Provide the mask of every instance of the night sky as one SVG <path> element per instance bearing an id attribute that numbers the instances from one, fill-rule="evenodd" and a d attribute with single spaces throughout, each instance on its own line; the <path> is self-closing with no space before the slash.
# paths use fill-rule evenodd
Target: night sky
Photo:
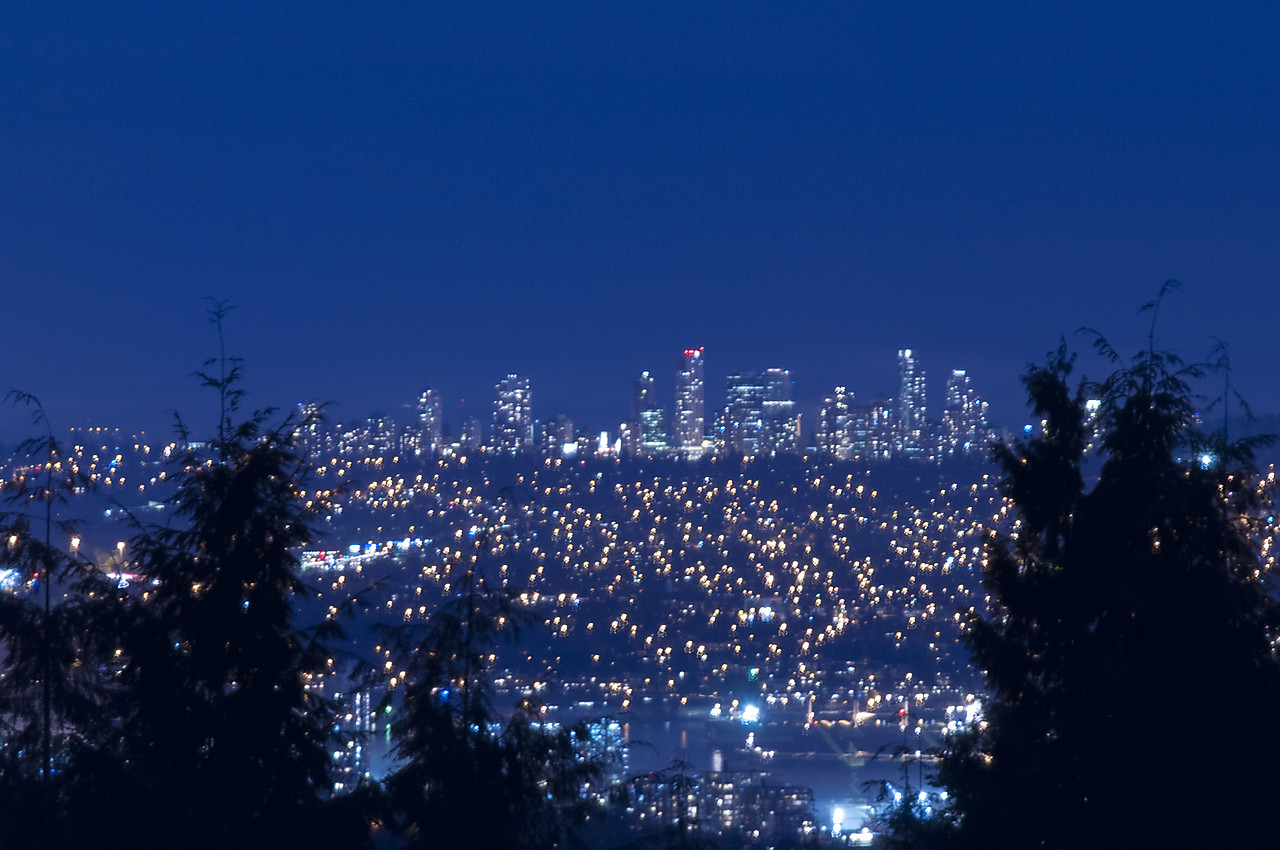
<path id="1" fill-rule="evenodd" d="M 1220 337 L 1230 343 L 1237 383 L 1259 412 L 1278 412 L 1276 320 L 1280 313 L 1280 3 L 353 3 L 9 3 L 0 8 L 0 279 L 3 283 L 0 383 L 41 395 L 59 427 L 88 422 L 160 428 L 174 409 L 198 424 L 216 413 L 190 375 L 218 346 L 202 297 L 228 299 L 227 347 L 244 361 L 250 407 L 327 398 L 337 419 L 395 411 L 428 384 L 442 391 L 451 423 L 464 396 L 470 413 L 487 414 L 496 379 L 513 370 L 531 376 L 536 417 L 568 413 L 583 427 L 612 429 L 627 414 L 631 376 L 648 368 L 669 407 L 680 349 L 706 345 L 709 403 L 720 400 L 728 371 L 789 367 L 804 406 L 844 383 L 862 400 L 896 391 L 896 349 L 915 348 L 929 377 L 930 415 L 936 415 L 946 369 L 966 368 L 1005 426 L 1023 417 L 1018 374 L 1066 335 L 1093 325 L 1128 353 L 1141 347 L 1147 320 L 1136 311 L 1170 277 L 1186 286 L 1162 308 L 1159 343 L 1197 359 Z"/>

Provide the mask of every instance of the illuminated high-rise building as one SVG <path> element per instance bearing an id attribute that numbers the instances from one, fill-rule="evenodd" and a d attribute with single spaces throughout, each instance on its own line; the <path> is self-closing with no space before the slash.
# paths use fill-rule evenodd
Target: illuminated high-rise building
<path id="1" fill-rule="evenodd" d="M 795 451 L 799 443 L 799 424 L 792 395 L 793 382 L 789 370 L 778 368 L 770 368 L 765 371 L 762 377 L 763 392 L 762 401 L 762 423 L 760 439 L 760 453 L 771 455 Z"/>
<path id="2" fill-rule="evenodd" d="M 642 411 L 639 425 L 640 431 L 640 441 L 642 452 L 647 455 L 659 455 L 667 453 L 670 449 L 670 442 L 665 425 L 665 412 L 661 407 Z"/>
<path id="3" fill-rule="evenodd" d="M 560 414 L 543 427 L 543 452 L 553 457 L 567 456 L 576 453 L 577 445 L 577 436 L 573 421 L 570 417 Z"/>
<path id="4" fill-rule="evenodd" d="M 386 414 L 379 412 L 374 414 L 367 419 L 363 435 L 364 450 L 370 454 L 394 455 L 400 451 L 400 435 L 395 420 Z"/>
<path id="5" fill-rule="evenodd" d="M 322 421 L 323 406 L 313 402 L 299 402 L 296 407 L 296 420 L 295 437 L 299 438 L 307 453 L 313 455 L 323 454 L 326 449 L 326 430 L 322 428 Z"/>
<path id="6" fill-rule="evenodd" d="M 534 432 L 529 381 L 527 377 L 509 374 L 494 387 L 496 395 L 494 404 L 493 427 L 491 437 L 493 446 L 497 451 L 512 453 L 528 451 L 534 447 Z"/>
<path id="7" fill-rule="evenodd" d="M 726 403 L 723 419 L 723 452 L 751 456 L 760 455 L 760 440 L 763 424 L 764 384 L 758 372 L 742 372 L 729 375 L 726 380 Z"/>
<path id="8" fill-rule="evenodd" d="M 651 456 L 664 454 L 670 449 L 670 442 L 666 427 L 666 417 L 665 410 L 657 401 L 654 389 L 654 380 L 650 372 L 644 371 L 633 380 L 631 420 L 634 424 L 635 434 L 631 439 L 633 444 L 638 444 L 640 453 Z"/>
<path id="9" fill-rule="evenodd" d="M 816 432 L 817 447 L 819 451 L 845 459 L 852 455 L 852 433 L 851 406 L 854 395 L 842 386 L 838 386 L 831 395 L 824 396 L 820 404 Z"/>
<path id="10" fill-rule="evenodd" d="M 726 384 L 726 406 L 724 412 L 723 439 L 723 451 L 752 456 L 770 456 L 780 453 L 794 451 L 798 443 L 798 424 L 792 398 L 792 381 L 788 369 L 772 368 L 762 372 L 743 372 L 728 376 Z"/>
<path id="11" fill-rule="evenodd" d="M 370 780 L 370 757 L 367 744 L 375 726 L 373 704 L 369 691 L 358 691 L 334 694 L 333 699 L 338 708 L 335 719 L 334 735 L 338 742 L 345 742 L 345 746 L 337 746 L 333 752 L 335 776 L 334 781 L 334 790 L 339 792 L 356 788 Z"/>
<path id="12" fill-rule="evenodd" d="M 620 452 L 630 457 L 642 456 L 644 451 L 641 440 L 640 425 L 635 419 L 621 422 L 618 429 L 618 447 Z"/>
<path id="13" fill-rule="evenodd" d="M 644 411 L 658 406 L 654 396 L 654 381 L 650 372 L 644 371 L 633 379 L 632 394 L 631 418 L 638 422 Z"/>
<path id="14" fill-rule="evenodd" d="M 901 383 L 898 401 L 899 451 L 909 457 L 923 459 L 929 456 L 927 441 L 928 426 L 926 418 L 925 375 L 911 349 L 901 349 L 898 354 Z"/>
<path id="15" fill-rule="evenodd" d="M 415 453 L 419 455 L 435 455 L 440 453 L 443 442 L 443 423 L 440 393 L 427 387 L 420 395 L 416 405 L 417 425 L 417 433 L 414 440 Z"/>
<path id="16" fill-rule="evenodd" d="M 705 411 L 704 348 L 685 349 L 682 356 L 681 365 L 676 378 L 676 404 L 672 430 L 675 447 L 686 457 L 696 458 L 702 455 L 705 431 Z"/>
<path id="17" fill-rule="evenodd" d="M 463 452 L 480 450 L 484 444 L 481 421 L 476 417 L 464 414 L 460 423 L 459 446 Z"/>
<path id="18" fill-rule="evenodd" d="M 850 409 L 850 457 L 866 460 L 883 460 L 891 456 L 898 447 L 899 426 L 892 399 L 878 398 L 865 407 Z"/>
<path id="19" fill-rule="evenodd" d="M 944 408 L 942 418 L 942 450 L 945 455 L 965 454 L 976 451 L 985 452 L 991 436 L 987 420 L 987 403 L 981 399 L 973 389 L 968 374 L 963 370 L 953 370 L 947 382 Z"/>

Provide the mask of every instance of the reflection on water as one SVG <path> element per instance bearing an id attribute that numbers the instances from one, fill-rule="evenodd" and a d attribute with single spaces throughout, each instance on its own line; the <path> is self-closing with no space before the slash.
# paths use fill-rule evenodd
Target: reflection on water
<path id="1" fill-rule="evenodd" d="M 618 715 L 629 756 L 628 772 L 632 775 L 661 770 L 678 760 L 687 762 L 692 771 L 767 772 L 771 783 L 809 786 L 814 792 L 819 822 L 830 823 L 832 811 L 840 806 L 849 814 L 873 803 L 881 781 L 934 790 L 928 782 L 935 761 L 928 753 L 941 745 L 941 725 L 917 722 L 905 728 L 894 722 L 856 725 L 849 721 L 821 721 L 807 725 L 802 718 L 771 719 L 765 714 L 756 724 L 652 709 Z"/>

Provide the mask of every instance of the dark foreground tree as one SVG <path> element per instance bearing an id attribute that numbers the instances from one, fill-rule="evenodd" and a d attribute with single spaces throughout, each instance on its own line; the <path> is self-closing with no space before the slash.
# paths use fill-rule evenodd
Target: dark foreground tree
<path id="1" fill-rule="evenodd" d="M 200 376 L 220 397 L 216 437 L 206 442 L 193 440 L 181 422 L 169 477 L 176 482 L 165 525 L 140 526 L 128 549 L 134 555 L 128 568 L 142 577 L 112 629 L 118 640 L 118 700 L 104 707 L 115 722 L 114 757 L 120 780 L 101 792 L 122 810 L 136 806 L 146 815 L 103 824 L 102 837 L 130 847 L 275 848 L 358 845 L 368 837 L 362 821 L 332 800 L 334 703 L 323 694 L 323 679 L 335 666 L 325 642 L 341 635 L 335 620 L 304 629 L 294 623 L 299 601 L 315 593 L 300 578 L 300 551 L 319 537 L 313 525 L 321 499 L 306 497 L 313 470 L 298 441 L 308 422 L 285 421 L 268 427 L 269 411 L 237 422 L 239 363 L 222 354 Z M 227 305 L 215 302 L 209 314 L 220 335 Z"/>
<path id="2" fill-rule="evenodd" d="M 990 689 L 984 725 L 953 741 L 940 766 L 940 780 L 953 797 L 957 845 L 989 848 L 1252 846 L 1270 825 L 1270 781 L 1280 757 L 1280 672 L 1275 651 L 1277 620 L 1273 577 L 1258 554 L 1266 491 L 1252 467 L 1249 444 L 1225 445 L 1225 435 L 1199 435 L 1187 379 L 1196 372 L 1150 347 L 1099 387 L 1102 466 L 1091 489 L 1080 470 L 1088 436 L 1083 390 L 1071 386 L 1072 361 L 1062 349 L 1024 378 L 1031 405 L 1044 424 L 1038 437 L 996 450 L 1007 495 L 1019 512 L 1013 532 L 990 540 L 985 579 L 993 601 L 990 615 L 974 619 L 968 641 Z"/>
<path id="3" fill-rule="evenodd" d="M 144 529 L 131 544 L 145 591 L 132 597 L 133 610 L 122 641 L 125 694 L 120 741 L 126 776 L 148 817 L 131 821 L 126 830 L 159 847 L 181 836 L 181 846 L 221 848 L 312 847 L 318 839 L 356 841 L 359 825 L 338 823 L 331 805 L 332 767 L 328 745 L 333 731 L 333 707 L 317 687 L 330 662 L 324 643 L 336 627 L 301 629 L 294 625 L 295 605 L 308 590 L 299 576 L 300 549 L 315 539 L 313 512 L 303 495 L 311 468 L 296 444 L 296 422 L 266 429 L 257 416 L 242 425 L 225 424 L 218 439 L 206 445 L 191 442 L 177 461 L 178 488 L 170 506 L 174 520 L 169 526 Z"/>
<path id="4" fill-rule="evenodd" d="M 17 845 L 66 845 L 82 837 L 80 811 L 92 803 L 97 774 L 96 750 L 111 728 L 99 704 L 112 685 L 104 667 L 111 656 L 111 639 L 96 627 L 117 602 L 115 585 L 79 554 L 74 526 L 54 518 L 73 492 L 90 484 L 57 442 L 38 398 L 11 390 L 5 399 L 32 410 L 33 424 L 45 434 L 23 442 L 15 455 L 16 474 L 3 485 L 7 508 L 0 516 L 0 563 L 12 585 L 0 593 L 0 817 L 7 840 Z"/>
<path id="5" fill-rule="evenodd" d="M 393 727 L 395 754 L 402 765 L 384 781 L 396 827 L 410 847 L 446 850 L 511 850 L 562 846 L 591 808 L 582 797 L 583 784 L 600 776 L 600 764 L 582 753 L 588 735 L 585 726 L 563 727 L 544 723 L 540 704 L 530 696 L 520 700 L 510 715 L 496 710 L 490 672 L 497 643 L 516 634 L 518 624 L 529 619 L 510 588 L 490 583 L 480 567 L 497 535 L 479 533 L 471 551 L 457 554 L 450 584 L 456 593 L 421 628 L 397 627 L 387 637 L 407 673 L 399 687 L 399 716 Z"/>

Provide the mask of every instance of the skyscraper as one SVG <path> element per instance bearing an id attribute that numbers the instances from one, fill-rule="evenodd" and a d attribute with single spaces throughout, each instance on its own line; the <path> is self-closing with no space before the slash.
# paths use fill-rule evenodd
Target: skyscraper
<path id="1" fill-rule="evenodd" d="M 498 451 L 512 453 L 531 450 L 534 446 L 533 422 L 529 381 L 527 377 L 509 374 L 495 386 L 495 394 L 492 439 L 493 446 Z"/>
<path id="2" fill-rule="evenodd" d="M 644 411 L 657 406 L 654 397 L 654 384 L 652 375 L 647 371 L 643 371 L 633 380 L 632 389 L 632 401 L 631 418 L 635 421 L 639 421 Z"/>
<path id="3" fill-rule="evenodd" d="M 400 433 L 394 419 L 382 412 L 376 412 L 366 420 L 363 438 L 364 450 L 370 453 L 377 453 L 390 455 L 398 453 L 400 449 Z"/>
<path id="4" fill-rule="evenodd" d="M 659 455 L 669 451 L 670 442 L 665 423 L 665 410 L 657 401 L 654 389 L 654 380 L 650 372 L 644 371 L 633 380 L 631 421 L 635 423 L 637 434 L 633 441 L 638 443 L 643 454 L 650 455 Z"/>
<path id="5" fill-rule="evenodd" d="M 463 452 L 480 450 L 483 445 L 483 437 L 481 423 L 477 417 L 464 414 L 460 425 L 459 444 Z"/>
<path id="6" fill-rule="evenodd" d="M 864 407 L 850 408 L 850 442 L 849 453 L 851 457 L 868 460 L 883 460 L 889 458 L 895 451 L 899 441 L 900 426 L 891 399 L 877 398 Z"/>
<path id="7" fill-rule="evenodd" d="M 326 450 L 327 435 L 332 433 L 330 429 L 322 429 L 322 420 L 323 406 L 313 402 L 299 402 L 296 407 L 296 416 L 297 426 L 295 430 L 295 437 L 299 438 L 307 453 L 311 455 L 322 455 Z"/>
<path id="8" fill-rule="evenodd" d="M 640 440 L 642 450 L 645 455 L 662 455 L 670 450 L 670 440 L 665 425 L 665 411 L 661 408 L 653 408 L 642 412 L 639 425 L 641 433 Z"/>
<path id="9" fill-rule="evenodd" d="M 415 453 L 419 455 L 439 455 L 443 440 L 443 425 L 440 393 L 427 387 L 420 395 L 416 406 L 417 426 Z"/>
<path id="10" fill-rule="evenodd" d="M 628 420 L 620 423 L 618 433 L 618 445 L 621 452 L 629 457 L 643 456 L 644 452 L 642 443 L 639 422 L 632 420 Z"/>
<path id="11" fill-rule="evenodd" d="M 852 424 L 850 407 L 853 400 L 853 393 L 847 391 L 846 387 L 837 386 L 833 394 L 824 396 L 820 404 L 816 432 L 817 448 L 821 451 L 845 459 L 852 455 Z"/>
<path id="12" fill-rule="evenodd" d="M 760 453 L 769 455 L 795 451 L 799 442 L 798 435 L 798 420 L 795 413 L 795 404 L 792 398 L 793 383 L 789 370 L 778 368 L 768 368 L 762 377 L 763 394 L 762 399 L 762 423 L 760 441 Z"/>
<path id="13" fill-rule="evenodd" d="M 788 369 L 771 368 L 762 372 L 744 372 L 731 375 L 727 378 L 724 436 L 724 450 L 750 456 L 770 456 L 783 452 L 794 451 L 798 443 L 797 436 L 798 425 L 792 398 L 792 381 Z"/>
<path id="14" fill-rule="evenodd" d="M 924 459 L 928 456 L 925 387 L 925 375 L 911 349 L 903 349 L 898 352 L 901 386 L 898 402 L 899 446 L 901 453 L 913 458 Z"/>
<path id="15" fill-rule="evenodd" d="M 558 457 L 571 455 L 576 453 L 577 448 L 575 427 L 572 419 L 561 413 L 543 427 L 543 452 L 552 457 Z"/>
<path id="16" fill-rule="evenodd" d="M 672 431 L 676 447 L 685 457 L 696 458 L 702 455 L 705 430 L 705 399 L 704 360 L 705 348 L 684 350 L 676 381 L 676 405 Z"/>
<path id="17" fill-rule="evenodd" d="M 726 380 L 726 402 L 724 422 L 724 452 L 753 456 L 760 454 L 760 440 L 763 427 L 764 382 L 758 372 L 740 372 L 728 376 Z"/>
<path id="18" fill-rule="evenodd" d="M 985 451 L 991 437 L 987 420 L 987 403 L 979 398 L 973 388 L 965 370 L 953 370 L 947 384 L 944 410 L 942 418 L 943 442 L 943 454 L 961 454 L 977 451 Z"/>

